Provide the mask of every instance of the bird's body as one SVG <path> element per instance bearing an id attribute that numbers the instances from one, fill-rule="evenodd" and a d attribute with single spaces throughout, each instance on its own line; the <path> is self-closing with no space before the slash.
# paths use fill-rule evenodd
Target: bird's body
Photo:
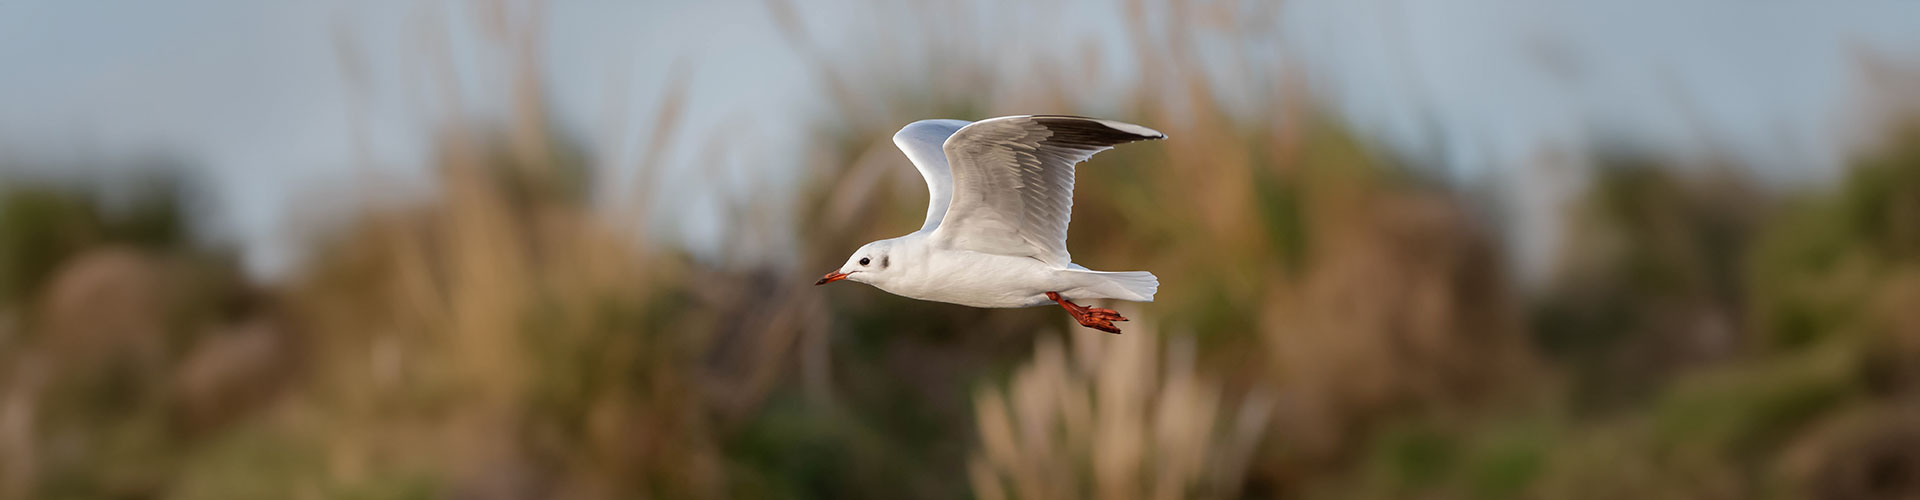
<path id="1" fill-rule="evenodd" d="M 824 284 L 843 279 L 867 283 L 891 293 L 912 298 L 986 308 L 1030 307 L 1051 302 L 1060 304 L 1083 325 L 1119 334 L 1111 322 L 1126 320 L 1114 311 L 1072 304 L 1073 299 L 1114 299 L 1149 302 L 1158 288 L 1158 279 L 1148 272 L 1099 272 L 1072 263 L 1065 244 L 1071 209 L 1075 165 L 1117 144 L 1165 137 L 1158 132 L 1138 125 L 1070 116 L 1011 116 L 980 121 L 926 120 L 910 124 L 895 135 L 894 140 L 920 170 L 930 190 L 927 221 L 913 234 L 866 244 L 840 268 L 816 283 Z"/>
<path id="2" fill-rule="evenodd" d="M 893 248 L 888 256 L 890 266 L 901 266 L 900 274 L 869 281 L 871 285 L 894 294 L 911 298 L 985 308 L 1016 308 L 1052 304 L 1045 294 L 1052 291 L 1073 299 L 1098 299 L 1105 298 L 1151 302 L 1151 289 L 1144 293 L 1122 286 L 1110 275 L 1127 273 L 1104 273 L 1073 265 L 1063 268 L 1026 257 L 1001 255 L 964 250 L 939 248 L 923 234 L 916 233 L 886 241 Z"/>

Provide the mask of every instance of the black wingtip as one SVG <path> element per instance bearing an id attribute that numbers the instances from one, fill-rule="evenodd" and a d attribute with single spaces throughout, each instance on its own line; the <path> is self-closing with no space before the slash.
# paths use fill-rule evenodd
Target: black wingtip
<path id="1" fill-rule="evenodd" d="M 1068 139 L 1064 136 L 1055 136 L 1071 141 L 1075 139 L 1086 142 L 1110 145 L 1136 141 L 1166 139 L 1165 134 L 1151 128 L 1124 122 L 1086 117 L 1066 115 L 1032 115 L 1031 118 L 1056 133 L 1075 137 Z"/>

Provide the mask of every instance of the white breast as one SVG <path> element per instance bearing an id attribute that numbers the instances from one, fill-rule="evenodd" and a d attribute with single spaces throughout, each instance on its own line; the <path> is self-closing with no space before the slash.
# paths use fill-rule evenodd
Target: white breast
<path id="1" fill-rule="evenodd" d="M 1052 266 L 1030 258 L 1007 256 L 960 250 L 936 250 L 928 251 L 923 261 L 917 258 L 912 271 L 897 279 L 875 285 L 891 293 L 912 298 L 986 308 L 1026 307 L 1049 303 L 1044 292 L 1064 289 L 1066 285 L 1058 282 L 1058 275 Z"/>

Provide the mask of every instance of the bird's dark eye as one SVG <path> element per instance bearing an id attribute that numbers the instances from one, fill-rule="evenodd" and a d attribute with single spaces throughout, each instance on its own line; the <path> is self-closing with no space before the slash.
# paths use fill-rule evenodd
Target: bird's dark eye
<path id="1" fill-rule="evenodd" d="M 863 257 L 859 262 L 860 265 L 865 266 L 869 264 L 870 263 L 870 259 L 869 258 L 865 258 Z"/>

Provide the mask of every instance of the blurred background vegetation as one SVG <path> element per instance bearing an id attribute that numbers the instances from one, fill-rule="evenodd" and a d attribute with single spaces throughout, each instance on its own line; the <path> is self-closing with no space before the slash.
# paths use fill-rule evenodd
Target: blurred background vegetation
<path id="1" fill-rule="evenodd" d="M 1521 280 L 1481 193 L 1432 176 L 1434 161 L 1356 133 L 1301 77 L 1271 78 L 1257 103 L 1230 102 L 1196 60 L 1263 36 L 1232 2 L 1120 2 L 1131 47 L 1105 48 L 1137 67 L 1173 67 L 1092 106 L 1076 90 L 1088 68 L 996 66 L 1015 37 L 958 43 L 976 29 L 929 3 L 895 8 L 908 22 L 850 20 L 840 28 L 932 42 L 851 54 L 828 51 L 791 2 L 761 5 L 816 77 L 825 105 L 795 132 L 807 146 L 776 168 L 799 172 L 785 197 L 745 191 L 722 199 L 721 240 L 734 247 L 776 247 L 787 259 L 696 252 L 645 230 L 676 186 L 657 164 L 680 129 L 685 81 L 667 86 L 639 175 L 619 191 L 585 136 L 555 124 L 532 29 L 505 15 L 491 29 L 511 70 L 510 114 L 446 120 L 428 146 L 434 195 L 366 203 L 306 228 L 304 259 L 281 279 L 250 277 L 231 246 L 202 239 L 204 183 L 183 160 L 140 159 L 133 177 L 11 175 L 0 189 L 0 499 L 53 498 L 1913 498 L 1920 495 L 1920 124 L 1910 75 L 1872 73 L 1885 84 L 1856 118 L 1869 135 L 1832 182 L 1782 187 L 1755 181 L 1732 159 L 1701 165 L 1617 147 L 1556 152 L 1592 164 L 1592 179 L 1553 217 L 1566 229 L 1545 278 Z M 862 287 L 814 289 L 809 283 L 862 242 L 908 232 L 922 215 L 921 181 L 888 139 L 901 124 L 927 117 L 977 118 L 1037 112 L 1097 115 L 1155 126 L 1171 138 L 1103 154 L 1081 172 L 1071 242 L 1080 261 L 1094 268 L 1154 270 L 1164 282 L 1155 304 L 1110 304 L 1135 320 L 1119 337 L 1079 328 L 1056 309 L 982 310 L 904 299 Z M 933 79 L 902 78 L 892 58 L 946 60 Z M 1271 70 L 1263 60 L 1230 50 L 1227 66 Z"/>

